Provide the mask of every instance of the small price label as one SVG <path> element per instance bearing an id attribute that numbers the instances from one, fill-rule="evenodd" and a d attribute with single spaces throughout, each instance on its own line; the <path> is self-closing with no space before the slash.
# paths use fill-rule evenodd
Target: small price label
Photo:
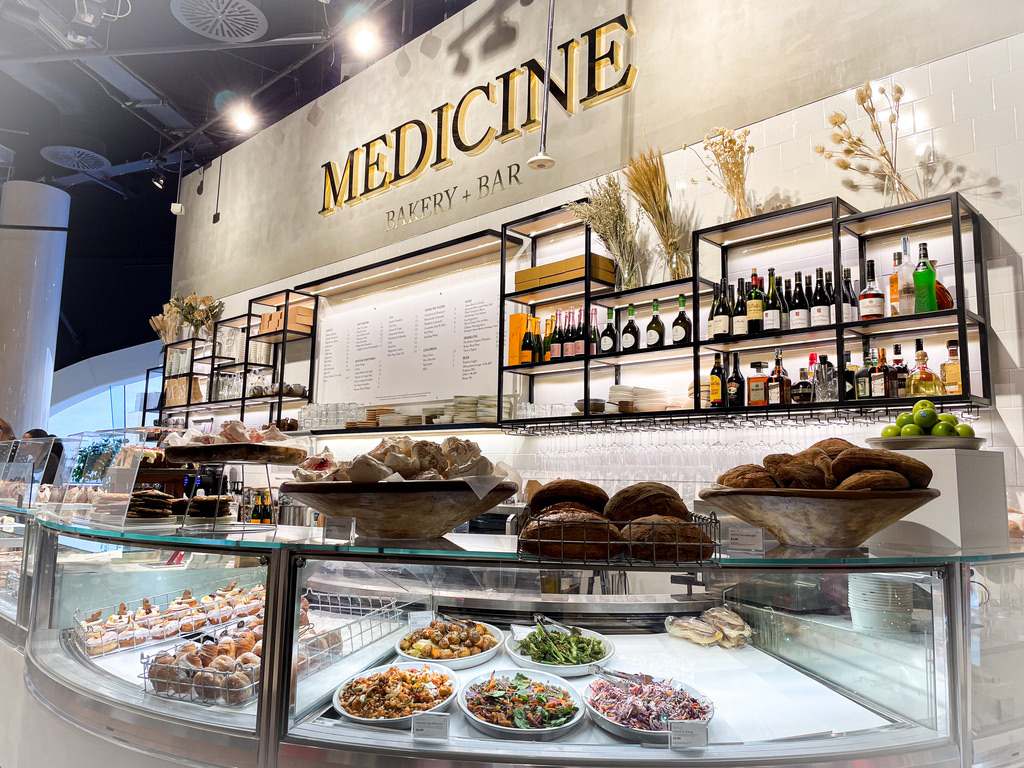
<path id="1" fill-rule="evenodd" d="M 741 525 L 735 525 L 729 527 L 728 552 L 756 553 L 763 554 L 764 550 L 764 533 L 762 529 L 751 526 Z"/>
<path id="2" fill-rule="evenodd" d="M 413 631 L 428 627 L 435 616 L 432 611 L 413 611 L 409 613 L 409 628 Z"/>
<path id="3" fill-rule="evenodd" d="M 513 639 L 517 642 L 524 640 L 529 634 L 535 630 L 536 627 L 511 624 L 510 629 Z"/>
<path id="4" fill-rule="evenodd" d="M 702 748 L 706 747 L 708 743 L 708 722 L 685 720 L 670 720 L 668 724 L 669 728 L 669 743 L 670 749 L 679 750 Z"/>
<path id="5" fill-rule="evenodd" d="M 449 737 L 449 715 L 445 713 L 427 713 L 414 714 L 412 721 L 412 737 L 417 740 L 447 741 Z"/>

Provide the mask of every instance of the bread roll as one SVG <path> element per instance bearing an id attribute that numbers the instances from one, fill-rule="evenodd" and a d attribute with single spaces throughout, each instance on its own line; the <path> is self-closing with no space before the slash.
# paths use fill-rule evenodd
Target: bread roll
<path id="1" fill-rule="evenodd" d="M 683 519 L 660 515 L 652 515 L 637 519 L 623 527 L 622 532 L 625 539 L 630 542 L 629 547 L 631 556 L 639 559 L 666 562 L 684 562 L 711 558 L 714 554 L 714 541 L 703 532 L 698 526 Z"/>
<path id="2" fill-rule="evenodd" d="M 221 688 L 221 681 L 220 676 L 208 671 L 197 672 L 192 681 L 192 689 L 196 697 L 204 701 L 211 701 L 216 700 Z"/>
<path id="3" fill-rule="evenodd" d="M 735 467 L 720 475 L 717 479 L 718 484 L 736 488 L 773 488 L 778 487 L 771 475 L 765 468 L 757 465 L 748 464 Z"/>
<path id="4" fill-rule="evenodd" d="M 770 474 L 780 487 L 802 489 L 825 489 L 827 486 L 824 472 L 816 466 L 791 459 L 788 463 L 779 464 Z"/>
<path id="5" fill-rule="evenodd" d="M 220 655 L 215 658 L 208 666 L 209 669 L 221 672 L 229 672 L 234 671 L 236 667 L 236 663 L 233 657 L 225 655 Z"/>
<path id="6" fill-rule="evenodd" d="M 594 512 L 572 511 L 559 511 L 546 514 L 529 522 L 520 535 L 520 541 L 524 552 L 556 559 L 586 560 L 590 559 L 605 560 L 622 554 L 625 550 L 623 539 L 618 529 L 606 518 Z"/>
<path id="7" fill-rule="evenodd" d="M 605 507 L 609 500 L 608 494 L 602 489 L 595 485 L 580 481 L 568 479 L 559 479 L 547 484 L 536 491 L 530 500 L 529 506 L 534 513 L 561 502 L 577 502 L 600 514 L 604 512 Z"/>
<path id="8" fill-rule="evenodd" d="M 226 676 L 222 685 L 222 691 L 225 698 L 229 704 L 237 705 L 243 703 L 252 697 L 254 690 L 254 684 L 247 673 L 239 671 Z"/>
<path id="9" fill-rule="evenodd" d="M 866 470 L 852 474 L 838 485 L 836 490 L 897 490 L 909 488 L 909 481 L 901 474 L 888 470 Z"/>
<path id="10" fill-rule="evenodd" d="M 848 449 L 858 447 L 845 439 L 832 437 L 819 441 L 812 445 L 808 450 L 813 449 L 817 449 L 823 451 L 829 458 L 834 460 L 839 454 Z"/>
<path id="11" fill-rule="evenodd" d="M 653 482 L 640 482 L 622 489 L 612 496 L 605 508 L 605 517 L 618 524 L 653 515 L 660 515 L 690 521 L 692 517 L 687 507 L 675 490 L 664 484 Z"/>
<path id="12" fill-rule="evenodd" d="M 895 451 L 854 448 L 844 450 L 832 463 L 832 471 L 837 481 L 841 482 L 856 472 L 872 469 L 879 469 L 897 472 L 905 477 L 912 488 L 927 488 L 932 478 L 932 469 L 918 460 Z"/>

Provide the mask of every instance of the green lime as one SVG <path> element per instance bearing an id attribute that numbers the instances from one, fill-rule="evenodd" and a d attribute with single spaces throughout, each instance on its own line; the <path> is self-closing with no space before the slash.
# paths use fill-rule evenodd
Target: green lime
<path id="1" fill-rule="evenodd" d="M 901 433 L 901 427 L 897 425 L 888 425 L 882 429 L 881 433 L 881 437 L 884 438 L 899 437 Z"/>
<path id="2" fill-rule="evenodd" d="M 901 429 L 900 436 L 907 437 L 920 436 L 924 435 L 924 430 L 916 424 L 908 424 Z"/>
<path id="3" fill-rule="evenodd" d="M 975 431 L 969 424 L 964 423 L 956 425 L 955 430 L 960 437 L 971 438 L 975 437 Z"/>
<path id="4" fill-rule="evenodd" d="M 931 428 L 930 435 L 938 437 L 949 437 L 957 435 L 955 426 L 945 421 L 939 421 Z"/>
<path id="5" fill-rule="evenodd" d="M 930 400 L 923 399 L 916 402 L 913 407 L 913 412 L 916 414 L 920 409 L 928 408 L 934 410 L 935 408 L 934 404 Z"/>
<path id="6" fill-rule="evenodd" d="M 934 408 L 923 408 L 916 411 L 914 415 L 914 423 L 927 431 L 939 421 L 937 413 Z"/>
<path id="7" fill-rule="evenodd" d="M 950 413 L 942 413 L 938 415 L 939 420 L 943 422 L 947 422 L 953 426 L 956 426 L 959 422 L 956 416 Z"/>
<path id="8" fill-rule="evenodd" d="M 913 424 L 913 418 L 914 414 L 911 412 L 905 412 L 899 414 L 896 419 L 895 425 L 900 429 L 909 424 Z"/>

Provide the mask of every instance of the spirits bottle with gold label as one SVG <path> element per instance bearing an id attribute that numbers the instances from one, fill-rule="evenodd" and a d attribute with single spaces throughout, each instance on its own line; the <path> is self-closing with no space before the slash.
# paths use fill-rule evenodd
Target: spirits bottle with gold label
<path id="1" fill-rule="evenodd" d="M 961 366 L 958 353 L 959 340 L 948 340 L 946 344 L 948 355 L 948 359 L 940 365 L 940 375 L 944 394 L 951 395 L 962 395 Z"/>
<path id="2" fill-rule="evenodd" d="M 915 351 L 916 366 L 910 373 L 907 380 L 906 391 L 907 396 L 914 397 L 943 395 L 943 390 L 940 378 L 935 372 L 928 368 L 928 355 L 924 350 L 923 339 L 917 338 L 915 342 L 916 352 Z"/>

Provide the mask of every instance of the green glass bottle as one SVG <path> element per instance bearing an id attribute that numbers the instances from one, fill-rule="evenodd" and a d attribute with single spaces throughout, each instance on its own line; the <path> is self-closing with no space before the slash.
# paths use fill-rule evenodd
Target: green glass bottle
<path id="1" fill-rule="evenodd" d="M 938 310 L 936 294 L 936 273 L 928 258 L 927 243 L 920 243 L 919 248 L 919 261 L 913 273 L 915 304 L 915 313 L 932 312 Z"/>

